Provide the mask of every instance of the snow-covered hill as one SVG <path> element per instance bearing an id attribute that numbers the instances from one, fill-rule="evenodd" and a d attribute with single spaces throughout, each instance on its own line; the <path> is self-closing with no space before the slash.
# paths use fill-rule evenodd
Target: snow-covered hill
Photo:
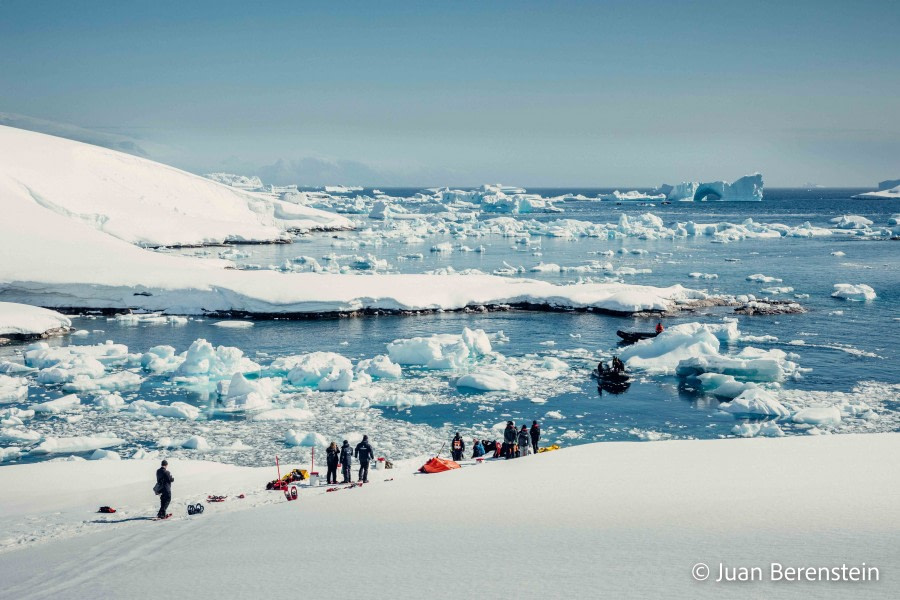
<path id="1" fill-rule="evenodd" d="M 0 126 L 0 246 L 0 300 L 61 308 L 100 308 L 161 310 L 171 313 L 200 314 L 206 311 L 245 311 L 264 314 L 354 311 L 362 309 L 415 310 L 456 309 L 484 304 L 527 303 L 596 308 L 622 312 L 661 310 L 702 294 L 677 285 L 665 288 L 620 284 L 553 285 L 547 282 L 482 275 L 376 275 L 363 277 L 328 274 L 230 270 L 228 261 L 172 256 L 146 250 L 138 245 L 183 244 L 218 242 L 228 239 L 269 240 L 280 237 L 286 228 L 296 226 L 342 226 L 350 222 L 338 215 L 246 192 L 127 154 L 28 131 Z"/>
<path id="2" fill-rule="evenodd" d="M 590 444 L 511 461 L 500 460 L 435 475 L 412 474 L 419 462 L 410 461 L 392 470 L 371 472 L 369 486 L 330 493 L 302 486 L 298 502 L 286 502 L 281 494 L 262 490 L 275 469 L 250 469 L 212 463 L 174 461 L 169 467 L 175 477 L 172 521 L 152 522 L 155 460 L 56 462 L 0 468 L 0 598 L 254 598 L 272 596 L 395 598 L 527 597 L 544 598 L 896 598 L 900 588 L 894 569 L 900 560 L 895 503 L 900 487 L 885 471 L 900 459 L 900 437 L 896 433 L 771 439 Z M 768 568 L 773 561 L 792 567 L 874 566 L 880 570 L 880 582 L 716 582 L 718 565 Z M 187 516 L 186 504 L 203 501 L 208 493 L 230 496 L 222 504 L 207 504 L 203 515 Z M 708 564 L 713 572 L 709 581 L 696 581 L 691 574 L 696 563 Z M 120 509 L 115 515 L 95 514 L 105 504 Z"/>
<path id="3" fill-rule="evenodd" d="M 345 217 L 312 208 L 294 205 L 236 189 L 153 161 L 101 147 L 25 130 L 0 126 L 0 210 L 11 219 L 20 222 L 24 205 L 36 205 L 46 210 L 87 225 L 128 242 L 143 246 L 194 245 L 235 241 L 271 241 L 283 239 L 288 229 L 350 228 L 350 223 Z"/>

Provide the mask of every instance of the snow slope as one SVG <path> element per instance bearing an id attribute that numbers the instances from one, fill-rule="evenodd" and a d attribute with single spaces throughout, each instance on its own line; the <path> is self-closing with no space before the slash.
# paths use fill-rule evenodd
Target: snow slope
<path id="1" fill-rule="evenodd" d="M 286 229 L 351 228 L 347 218 L 320 210 L 285 203 L 235 189 L 150 160 L 100 147 L 30 131 L 0 126 L 0 210 L 14 222 L 23 223 L 22 205 L 34 205 L 131 243 L 144 246 L 193 245 L 234 241 L 268 241 L 284 239 Z"/>
<path id="2" fill-rule="evenodd" d="M 456 309 L 471 305 L 522 302 L 546 303 L 578 307 L 591 306 L 615 311 L 662 310 L 677 302 L 704 295 L 677 285 L 666 288 L 620 284 L 555 285 L 539 281 L 483 275 L 388 275 L 354 276 L 308 273 L 285 273 L 226 269 L 227 261 L 167 255 L 142 249 L 30 202 L 17 205 L 18 221 L 0 221 L 0 300 L 55 307 L 104 308 L 135 308 L 185 314 L 233 310 L 268 314 L 298 312 L 331 312 L 367 309 Z"/>
<path id="3" fill-rule="evenodd" d="M 52 307 L 140 309 L 197 315 L 206 311 L 244 311 L 263 314 L 349 311 L 365 309 L 457 309 L 472 305 L 526 302 L 577 307 L 594 307 L 621 312 L 667 309 L 674 302 L 703 296 L 680 286 L 665 288 L 618 284 L 554 285 L 545 282 L 489 276 L 379 275 L 352 278 L 344 275 L 227 270 L 228 261 L 171 256 L 143 249 L 129 242 L 182 243 L 205 241 L 238 235 L 251 239 L 250 231 L 230 228 L 235 223 L 258 232 L 265 228 L 252 214 L 240 191 L 132 156 L 35 133 L 0 127 L 0 213 L 14 218 L 0 220 L 0 300 Z M 101 206 L 87 187 L 78 192 L 82 175 L 67 172 L 83 165 L 89 185 L 133 199 L 133 204 L 102 217 L 79 218 Z M 213 190 L 194 213 L 175 205 L 177 198 L 160 189 L 160 179 L 175 187 L 189 181 L 191 190 Z M 212 206 L 227 206 L 228 221 L 208 219 Z M 161 221 L 143 212 L 163 214 L 165 205 L 176 211 Z M 284 215 L 304 207 L 283 202 L 280 210 Z M 59 166 L 60 175 L 49 176 L 45 163 Z M 106 178 L 117 183 L 115 189 L 100 183 Z M 103 204 L 115 204 L 110 197 L 102 197 Z M 119 237 L 108 234 L 113 223 Z M 59 204 L 65 191 L 66 205 Z M 65 183 L 73 187 L 70 197 Z M 20 158 L 13 149 L 21 147 Z"/>
<path id="4" fill-rule="evenodd" d="M 885 477 L 885 466 L 900 461 L 900 436 L 893 433 L 798 438 L 591 444 L 512 461 L 492 461 L 437 475 L 414 475 L 410 463 L 390 471 L 373 471 L 370 486 L 331 493 L 302 487 L 299 502 L 286 503 L 280 493 L 259 491 L 273 469 L 247 469 L 195 462 L 175 462 L 170 467 L 175 477 L 172 522 L 156 523 L 142 520 L 156 509 L 151 491 L 157 461 L 92 461 L 13 466 L 0 469 L 0 525 L 9 539 L 0 561 L 0 596 L 12 598 L 189 597 L 234 598 L 260 597 L 282 584 L 303 597 L 326 597 L 339 587 L 341 596 L 376 598 L 497 598 L 518 595 L 553 598 L 895 597 L 900 590 L 894 568 L 900 558 L 895 502 L 900 486 L 896 477 Z M 732 567 L 768 566 L 771 561 L 794 566 L 870 565 L 880 568 L 880 581 L 860 583 L 697 582 L 690 577 L 693 564 L 706 562 L 717 572 L 719 560 Z M 204 514 L 188 518 L 184 507 L 210 493 L 232 495 L 224 504 L 208 504 Z M 103 503 L 122 509 L 113 516 L 93 513 Z M 47 494 L 47 480 L 69 494 Z M 249 494 L 242 501 L 232 498 L 240 490 Z"/>
<path id="5" fill-rule="evenodd" d="M 5 302 L 0 302 L 0 337 L 11 334 L 18 336 L 39 336 L 53 330 L 67 329 L 72 326 L 69 318 L 54 311 L 28 305 Z"/>

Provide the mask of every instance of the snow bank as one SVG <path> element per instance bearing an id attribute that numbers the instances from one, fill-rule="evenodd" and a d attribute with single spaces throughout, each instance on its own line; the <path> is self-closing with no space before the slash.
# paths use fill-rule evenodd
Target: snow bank
<path id="1" fill-rule="evenodd" d="M 900 524 L 895 517 L 898 481 L 872 462 L 875 456 L 886 466 L 900 462 L 900 445 L 896 433 L 843 436 L 589 444 L 511 461 L 491 461 L 436 475 L 413 475 L 421 461 L 395 465 L 389 477 L 370 477 L 371 484 L 361 490 L 330 493 L 300 485 L 300 502 L 286 502 L 260 485 L 274 477 L 274 467 L 251 469 L 200 461 L 169 461 L 175 479 L 172 523 L 160 525 L 139 520 L 156 510 L 150 488 L 157 462 L 124 460 L 4 466 L 0 471 L 0 516 L 6 549 L 0 562 L 0 595 L 11 598 L 103 598 L 118 589 L 137 599 L 159 597 L 159 575 L 164 572 L 170 597 L 252 597 L 271 583 L 271 573 L 295 573 L 298 564 L 323 573 L 346 558 L 346 544 L 295 543 L 289 551 L 271 539 L 274 531 L 285 539 L 322 540 L 352 539 L 359 548 L 373 549 L 391 564 L 370 577 L 354 577 L 341 584 L 343 596 L 356 597 L 422 598 L 422 578 L 410 577 L 447 549 L 448 532 L 475 548 L 495 548 L 498 540 L 510 547 L 554 548 L 535 560 L 468 560 L 462 577 L 459 568 L 429 569 L 430 598 L 458 598 L 476 588 L 481 598 L 509 597 L 511 582 L 538 598 L 640 597 L 721 598 L 721 587 L 691 579 L 690 566 L 704 557 L 730 556 L 741 566 L 775 559 L 786 565 L 858 565 L 861 560 L 881 568 L 881 581 L 850 583 L 822 582 L 785 587 L 764 582 L 734 583 L 727 597 L 808 597 L 812 585 L 818 598 L 895 597 L 898 586 L 885 570 L 896 561 Z M 449 498 L 494 499 L 527 488 L 528 502 L 510 502 L 501 510 L 479 510 L 463 519 L 458 510 L 438 510 Z M 184 506 L 210 493 L 229 494 L 227 502 L 209 506 L 201 517 L 187 517 Z M 335 587 L 327 578 L 309 577 L 302 582 L 304 595 L 327 597 Z M 95 515 L 100 497 L 120 510 L 116 515 Z M 67 493 L 47 494 L 47 481 Z M 764 523 L 766 528 L 748 528 L 747 523 Z M 103 560 L 85 563 L 100 551 Z"/>
<path id="2" fill-rule="evenodd" d="M 837 298 L 854 301 L 868 301 L 876 298 L 876 294 L 874 290 L 871 286 L 864 284 L 859 284 L 855 285 L 851 284 L 842 283 L 840 284 L 834 284 L 834 291 L 831 296 Z"/>
<path id="3" fill-rule="evenodd" d="M 71 328 L 71 322 L 69 318 L 54 311 L 34 306 L 8 302 L 0 302 L 0 337 L 9 336 L 20 336 L 25 337 L 46 335 L 51 332 L 65 331 Z"/>

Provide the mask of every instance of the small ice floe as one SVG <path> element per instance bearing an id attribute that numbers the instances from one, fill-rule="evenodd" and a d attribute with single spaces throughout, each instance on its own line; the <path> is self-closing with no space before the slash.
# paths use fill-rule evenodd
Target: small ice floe
<path id="1" fill-rule="evenodd" d="M 830 296 L 852 301 L 868 301 L 877 298 L 875 291 L 871 286 L 864 284 L 851 284 L 841 283 L 839 284 L 834 284 L 834 291 Z"/>
<path id="2" fill-rule="evenodd" d="M 455 384 L 458 389 L 468 389 L 484 391 L 516 391 L 518 388 L 518 383 L 514 377 L 502 371 L 495 369 L 485 369 L 476 370 L 457 379 Z"/>
<path id="3" fill-rule="evenodd" d="M 214 326 L 223 328 L 238 329 L 243 329 L 250 328 L 254 326 L 254 322 L 249 320 L 226 320 L 224 321 L 218 321 L 211 324 Z"/>
<path id="4" fill-rule="evenodd" d="M 718 279 L 718 274 L 698 272 L 691 272 L 688 276 L 692 278 L 699 279 L 710 280 L 714 279 Z"/>
<path id="5" fill-rule="evenodd" d="M 755 274 L 747 275 L 746 280 L 761 283 L 781 283 L 784 281 L 780 278 L 777 278 L 759 273 Z"/>
<path id="6" fill-rule="evenodd" d="M 124 440 L 120 439 L 114 435 L 105 433 L 91 436 L 63 437 L 46 437 L 36 446 L 30 450 L 29 454 L 34 455 L 59 454 L 68 453 L 83 452 L 115 446 L 122 444 Z"/>

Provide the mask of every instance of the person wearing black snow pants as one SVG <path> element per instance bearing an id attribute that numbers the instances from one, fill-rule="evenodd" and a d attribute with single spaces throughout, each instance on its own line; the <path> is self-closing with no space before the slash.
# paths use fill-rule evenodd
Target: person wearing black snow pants
<path id="1" fill-rule="evenodd" d="M 533 419 L 533 423 L 530 429 L 530 436 L 534 455 L 538 453 L 538 442 L 541 436 L 540 433 L 540 427 L 537 421 Z"/>
<path id="2" fill-rule="evenodd" d="M 160 508 L 157 516 L 161 519 L 165 518 L 167 514 L 167 510 L 171 500 L 171 485 L 174 481 L 174 477 L 167 469 L 168 462 L 163 460 L 160 468 L 156 471 L 157 485 L 160 490 Z"/>
<path id="3" fill-rule="evenodd" d="M 344 440 L 342 446 L 340 453 L 340 462 L 342 466 L 342 473 L 343 479 L 342 483 L 351 483 L 351 468 L 353 456 L 353 450 L 349 444 L 349 440 Z"/>
<path id="4" fill-rule="evenodd" d="M 463 440 L 461 437 L 459 432 L 457 432 L 455 437 L 452 439 L 451 446 L 452 457 L 453 461 L 459 461 L 463 459 L 463 454 L 465 449 L 465 445 Z"/>
<path id="5" fill-rule="evenodd" d="M 326 450 L 327 464 L 327 484 L 337 484 L 337 467 L 340 461 L 340 450 L 335 442 L 332 442 Z"/>
<path id="6" fill-rule="evenodd" d="M 362 441 L 355 447 L 354 455 L 359 461 L 360 466 L 359 468 L 358 481 L 364 483 L 368 483 L 368 479 L 367 479 L 370 460 L 374 459 L 374 452 L 368 441 L 368 436 L 364 435 Z"/>

